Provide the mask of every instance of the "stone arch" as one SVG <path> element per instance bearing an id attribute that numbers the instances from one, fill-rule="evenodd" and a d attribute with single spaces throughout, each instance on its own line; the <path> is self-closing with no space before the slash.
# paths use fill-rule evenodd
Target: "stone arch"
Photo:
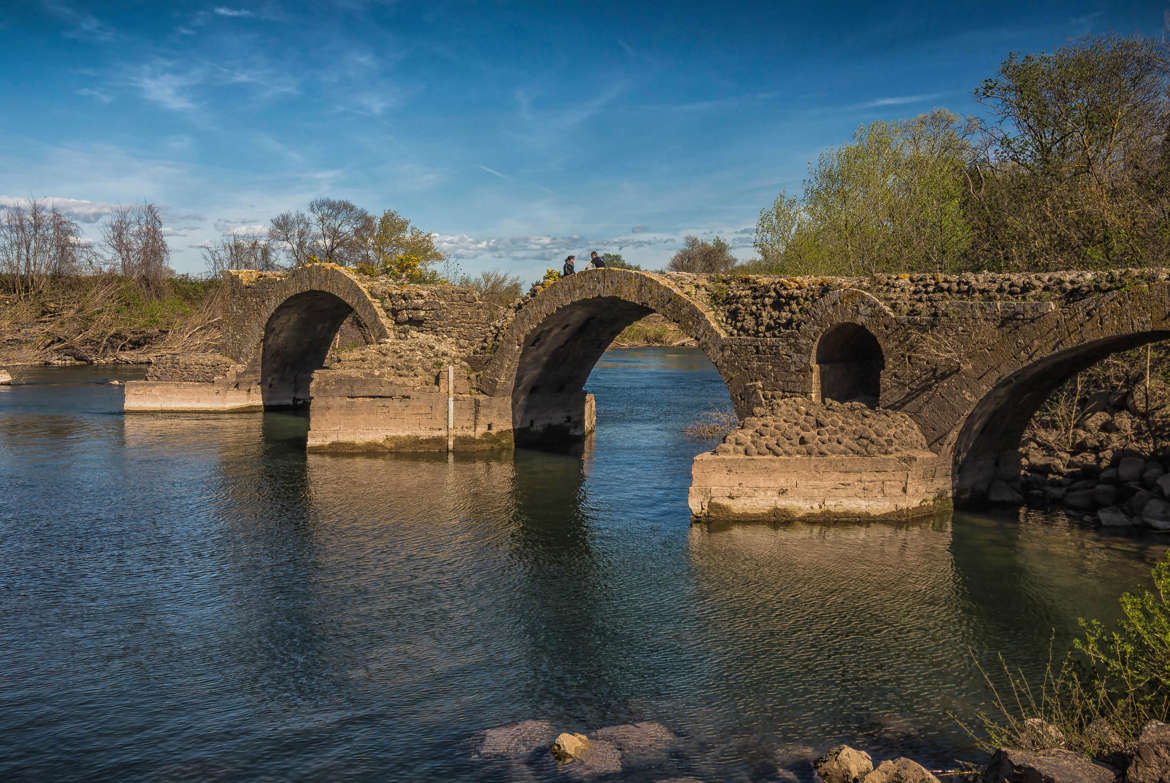
<path id="1" fill-rule="evenodd" d="M 496 350 L 481 375 L 480 387 L 492 395 L 512 395 L 513 429 L 517 443 L 559 443 L 576 440 L 585 433 L 589 419 L 583 387 L 594 365 L 616 336 L 629 325 L 655 311 L 678 325 L 710 358 L 728 386 L 741 416 L 746 413 L 744 380 L 729 369 L 722 356 L 723 335 L 710 311 L 675 287 L 668 278 L 656 274 L 618 269 L 585 271 L 557 282 L 525 304 L 505 329 Z"/>
<path id="2" fill-rule="evenodd" d="M 814 400 L 859 401 L 876 408 L 882 400 L 883 374 L 886 356 L 890 355 L 891 335 L 895 334 L 898 326 L 890 310 L 872 295 L 857 289 L 844 289 L 831 292 L 812 304 L 802 326 L 798 342 L 809 358 L 811 396 Z"/>
<path id="3" fill-rule="evenodd" d="M 363 339 L 370 344 L 389 338 L 389 331 L 381 308 L 349 271 L 334 266 L 311 265 L 294 270 L 270 290 L 254 310 L 259 316 L 250 322 L 242 337 L 242 344 L 250 347 L 247 364 L 258 381 L 265 407 L 295 407 L 307 403 L 312 373 L 322 365 L 337 332 L 348 317 L 353 314 Z"/>
<path id="4" fill-rule="evenodd" d="M 935 395 L 955 395 L 955 387 L 966 387 L 966 395 L 950 397 L 964 402 L 952 428 L 935 442 L 941 458 L 950 462 L 954 496 L 957 503 L 981 502 L 994 478 L 1018 468 L 1018 447 L 1024 431 L 1037 409 L 1065 380 L 1114 353 L 1170 338 L 1170 324 L 1166 284 L 1157 284 L 1095 296 L 1054 311 L 1020 327 L 1006 331 L 997 344 L 979 353 L 965 370 L 941 386 Z"/>

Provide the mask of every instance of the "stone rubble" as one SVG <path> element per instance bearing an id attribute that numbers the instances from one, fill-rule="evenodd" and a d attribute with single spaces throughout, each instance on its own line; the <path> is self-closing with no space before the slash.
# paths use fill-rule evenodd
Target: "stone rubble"
<path id="1" fill-rule="evenodd" d="M 818 457 L 847 455 L 868 456 L 896 454 L 926 450 L 925 439 L 915 422 L 907 415 L 893 411 L 870 408 L 859 402 L 840 403 L 830 400 L 818 404 L 803 398 L 788 398 L 775 401 L 765 409 L 760 409 L 743 421 L 739 429 L 733 430 L 715 450 L 716 455 L 770 456 L 809 456 Z"/>

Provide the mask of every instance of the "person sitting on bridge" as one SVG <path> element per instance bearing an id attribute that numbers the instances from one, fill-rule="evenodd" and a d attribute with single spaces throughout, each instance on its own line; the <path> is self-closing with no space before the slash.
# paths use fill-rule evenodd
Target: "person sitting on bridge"
<path id="1" fill-rule="evenodd" d="M 591 254 L 590 264 L 591 268 L 598 269 L 605 268 L 606 264 L 602 258 L 596 251 L 592 251 Z"/>
<path id="2" fill-rule="evenodd" d="M 574 265 L 575 255 L 570 255 L 565 259 L 563 267 L 562 277 L 566 277 L 574 274 Z"/>

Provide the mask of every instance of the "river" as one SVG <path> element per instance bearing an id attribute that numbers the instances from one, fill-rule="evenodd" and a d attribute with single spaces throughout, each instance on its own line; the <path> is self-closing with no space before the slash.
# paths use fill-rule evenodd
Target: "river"
<path id="1" fill-rule="evenodd" d="M 501 460 L 305 454 L 306 419 L 290 414 L 122 416 L 119 387 L 98 382 L 134 369 L 26 369 L 0 393 L 0 774 L 3 781 L 143 780 L 493 780 L 549 778 L 549 768 L 506 767 L 472 758 L 477 731 L 536 717 L 577 732 L 639 719 L 662 722 L 682 738 L 665 766 L 630 774 L 632 781 L 688 774 L 709 780 L 784 780 L 783 766 L 839 741 L 940 766 L 976 754 L 952 714 L 968 720 L 988 696 L 976 661 L 995 671 L 997 654 L 1035 674 L 1076 632 L 1078 615 L 1112 618 L 1120 592 L 1145 585 L 1166 539 L 1101 534 L 1046 515 L 998 516 L 957 513 L 917 524 L 692 525 L 686 502 L 691 457 L 713 446 L 680 433 L 703 411 L 728 399 L 712 365 L 695 349 L 635 349 L 606 353 L 587 384 L 598 400 L 598 431 L 583 457 L 522 452 Z"/>

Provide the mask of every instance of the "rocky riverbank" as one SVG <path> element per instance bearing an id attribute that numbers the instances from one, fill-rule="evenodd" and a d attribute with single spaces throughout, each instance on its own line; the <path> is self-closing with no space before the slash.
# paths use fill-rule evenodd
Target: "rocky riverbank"
<path id="1" fill-rule="evenodd" d="M 1170 724 L 1152 722 L 1146 726 L 1135 743 L 1116 741 L 1104 758 L 1092 759 L 1068 749 L 1059 729 L 1038 719 L 1024 721 L 1020 748 L 1000 747 L 982 761 L 960 762 L 957 769 L 932 770 L 905 756 L 876 761 L 868 752 L 841 744 L 821 754 L 806 745 L 790 745 L 778 750 L 770 761 L 753 760 L 751 779 L 803 783 L 938 783 L 945 780 L 978 780 L 983 783 L 1161 783 L 1170 780 Z M 642 722 L 604 727 L 584 733 L 565 730 L 546 720 L 528 720 L 482 731 L 473 741 L 472 760 L 496 768 L 503 780 L 634 780 L 661 783 L 699 783 L 727 779 L 695 755 L 692 743 L 658 722 Z"/>
<path id="2" fill-rule="evenodd" d="M 991 487 L 988 500 L 997 504 L 1025 505 L 1047 509 L 1061 509 L 1087 522 L 1113 528 L 1144 528 L 1157 531 L 1170 531 L 1170 446 L 1164 437 L 1170 433 L 1170 388 L 1160 380 L 1133 377 L 1114 382 L 1113 388 L 1096 388 L 1050 407 L 1035 418 L 1023 438 L 1018 456 L 1010 454 L 1000 457 L 1000 477 Z M 1106 385 L 1098 377 L 1093 386 Z"/>

